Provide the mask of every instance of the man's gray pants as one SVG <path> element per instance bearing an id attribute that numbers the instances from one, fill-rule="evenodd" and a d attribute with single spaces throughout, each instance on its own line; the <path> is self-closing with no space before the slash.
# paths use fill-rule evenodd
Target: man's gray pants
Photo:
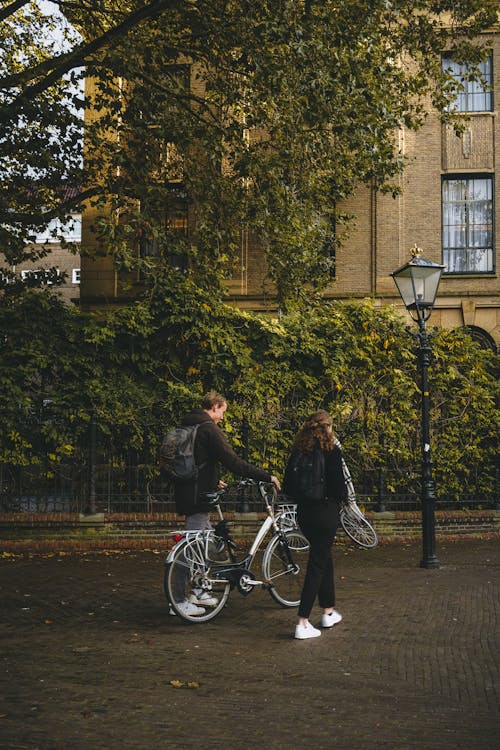
<path id="1" fill-rule="evenodd" d="M 189 576 L 189 569 L 186 561 L 186 567 L 181 569 L 177 568 L 178 573 L 174 582 L 174 598 L 177 603 L 183 601 L 190 596 L 191 591 L 187 591 Z M 185 529 L 189 531 L 198 530 L 208 530 L 212 528 L 209 517 L 209 513 L 199 512 L 186 516 Z M 182 557 L 178 560 L 182 563 Z"/>

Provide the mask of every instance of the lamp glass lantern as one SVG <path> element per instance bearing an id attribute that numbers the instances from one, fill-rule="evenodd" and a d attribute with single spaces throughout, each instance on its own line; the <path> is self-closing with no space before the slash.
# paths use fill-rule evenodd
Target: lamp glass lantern
<path id="1" fill-rule="evenodd" d="M 401 297 L 407 309 L 415 320 L 426 320 L 432 312 L 442 273 L 446 266 L 418 257 L 414 257 L 402 267 L 391 274 L 395 282 Z"/>

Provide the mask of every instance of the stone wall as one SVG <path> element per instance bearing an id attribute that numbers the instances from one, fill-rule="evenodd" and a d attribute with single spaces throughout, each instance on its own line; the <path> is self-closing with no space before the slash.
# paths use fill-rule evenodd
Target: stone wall
<path id="1" fill-rule="evenodd" d="M 98 514 L 91 516 L 76 514 L 52 513 L 38 514 L 18 513 L 14 514 L 0 514 L 0 553 L 26 552 L 131 549 L 135 548 L 165 550 L 171 546 L 174 532 L 184 526 L 175 513 L 128 514 Z M 476 510 L 472 511 L 436 511 L 436 537 L 449 539 L 466 538 L 500 538 L 500 510 Z M 367 513 L 368 520 L 375 526 L 381 544 L 421 538 L 421 516 L 419 512 L 384 512 L 380 513 Z M 233 534 L 242 546 L 254 535 L 258 524 L 265 516 L 261 513 L 230 513 L 225 516 L 230 521 Z M 339 533 L 339 541 L 345 540 L 344 533 Z"/>

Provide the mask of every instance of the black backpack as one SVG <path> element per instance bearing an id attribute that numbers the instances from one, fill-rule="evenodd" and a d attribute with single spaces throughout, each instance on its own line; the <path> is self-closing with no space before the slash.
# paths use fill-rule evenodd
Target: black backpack
<path id="1" fill-rule="evenodd" d="M 181 426 L 173 429 L 166 434 L 163 440 L 160 452 L 160 470 L 173 480 L 184 481 L 197 480 L 200 466 L 196 465 L 194 458 L 194 447 L 197 431 L 200 425 L 197 424 L 192 426 Z"/>
<path id="2" fill-rule="evenodd" d="M 317 448 L 310 454 L 298 452 L 291 454 L 285 472 L 283 486 L 283 492 L 288 496 L 298 502 L 318 502 L 324 500 L 326 496 L 325 479 L 325 463 L 323 451 Z"/>

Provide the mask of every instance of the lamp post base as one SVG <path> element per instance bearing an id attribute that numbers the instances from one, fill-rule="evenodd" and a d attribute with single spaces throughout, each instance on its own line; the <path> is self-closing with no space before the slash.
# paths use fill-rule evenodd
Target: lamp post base
<path id="1" fill-rule="evenodd" d="M 439 559 L 435 556 L 431 556 L 422 559 L 420 563 L 420 568 L 432 569 L 436 569 L 440 567 Z"/>

